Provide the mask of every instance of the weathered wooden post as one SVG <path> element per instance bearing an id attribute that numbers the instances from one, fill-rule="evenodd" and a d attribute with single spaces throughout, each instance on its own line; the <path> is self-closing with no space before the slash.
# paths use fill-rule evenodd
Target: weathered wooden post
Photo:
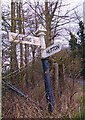
<path id="1" fill-rule="evenodd" d="M 58 66 L 59 70 L 59 84 L 58 82 L 59 86 L 58 85 L 59 89 L 60 95 L 61 97 L 63 90 L 64 92 L 64 84 L 65 86 L 64 81 L 64 68 L 63 64 L 59 64 Z"/>
<path id="2" fill-rule="evenodd" d="M 57 87 L 58 89 L 58 82 L 59 78 L 58 71 L 58 63 L 53 64 L 55 65 L 55 79 Z"/>
<path id="3" fill-rule="evenodd" d="M 48 112 L 53 112 L 54 106 L 54 98 L 52 86 L 50 78 L 49 66 L 48 59 L 46 58 L 42 58 L 43 49 L 44 51 L 46 49 L 45 38 L 44 38 L 46 30 L 41 24 L 37 30 L 37 32 L 36 32 L 39 38 L 40 38 L 41 52 L 41 59 L 43 67 L 44 75 L 44 82 L 45 86 L 46 98 L 48 105 Z"/>

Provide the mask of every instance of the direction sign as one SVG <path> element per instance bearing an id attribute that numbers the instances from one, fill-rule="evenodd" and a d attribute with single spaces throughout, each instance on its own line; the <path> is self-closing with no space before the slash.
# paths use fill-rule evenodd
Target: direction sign
<path id="1" fill-rule="evenodd" d="M 48 57 L 60 51 L 61 51 L 62 45 L 60 42 L 58 42 L 54 44 L 45 49 L 46 50 L 41 51 L 41 57 L 44 58 Z"/>
<path id="2" fill-rule="evenodd" d="M 10 32 L 9 35 L 9 40 L 15 42 L 24 44 L 28 44 L 40 46 L 40 41 L 39 37 L 31 36 L 27 36 L 23 34 L 21 34 Z"/>

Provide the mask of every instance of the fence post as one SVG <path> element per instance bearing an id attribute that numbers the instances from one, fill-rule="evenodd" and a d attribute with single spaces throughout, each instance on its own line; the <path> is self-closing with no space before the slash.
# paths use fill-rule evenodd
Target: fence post
<path id="1" fill-rule="evenodd" d="M 58 71 L 58 63 L 54 63 L 55 67 L 55 79 L 57 87 L 58 89 L 58 82 L 59 78 Z"/>

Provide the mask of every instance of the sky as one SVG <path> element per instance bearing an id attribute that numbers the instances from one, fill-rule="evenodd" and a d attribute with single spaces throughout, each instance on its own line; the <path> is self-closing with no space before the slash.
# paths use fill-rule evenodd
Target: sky
<path id="1" fill-rule="evenodd" d="M 81 3 L 82 5 L 83 1 L 85 1 L 85 0 L 63 0 L 64 1 L 67 3 L 71 3 L 71 6 L 74 6 L 80 3 Z M 12 1 L 10 0 L 1 0 L 1 3 L 6 3 L 4 4 L 9 3 Z M 37 1 L 43 1 L 41 0 L 34 0 Z M 57 1 L 55 0 L 50 0 L 53 1 Z M 27 1 L 25 0 L 24 0 L 22 1 Z M 15 0 L 17 1 L 19 0 Z M 31 1 L 32 1 L 33 0 L 31 0 Z"/>
<path id="2" fill-rule="evenodd" d="M 77 9 L 77 10 L 81 16 L 83 16 L 83 3 L 85 0 L 63 0 L 63 3 L 67 4 L 71 4 L 70 5 L 66 7 L 66 10 L 74 8 L 77 6 L 79 6 Z M 1 4 L 5 4 L 5 5 L 9 4 L 10 6 L 11 0 L 1 0 Z M 35 0 L 36 2 L 39 1 L 39 2 L 43 2 L 45 0 Z M 53 1 L 57 1 L 55 0 L 50 0 Z M 24 0 L 22 1 L 26 1 L 28 0 Z M 30 2 L 34 1 L 34 0 L 30 0 L 32 1 Z M 17 1 L 19 0 L 14 0 Z M 65 10 L 64 8 L 64 10 L 63 13 Z M 82 18 L 83 18 L 84 17 L 82 17 Z"/>
<path id="3" fill-rule="evenodd" d="M 80 6 L 77 8 L 81 15 L 83 12 L 83 3 L 85 0 L 63 0 L 63 3 L 67 4 L 71 4 L 66 8 L 69 9 L 76 7 L 78 5 Z M 11 0 L 1 0 L 1 4 L 5 4 L 5 5 L 9 4 L 10 6 Z M 35 0 L 36 2 L 38 2 L 36 1 L 42 2 L 46 0 Z M 57 0 L 51 0 L 52 1 L 56 2 L 55 1 Z M 26 0 L 21 0 L 24 1 L 28 1 Z M 20 0 L 16 0 L 14 1 L 18 1 Z M 30 0 L 32 1 L 30 2 L 34 1 L 34 0 Z M 49 0 L 47 0 L 49 1 L 51 1 Z"/>
<path id="4" fill-rule="evenodd" d="M 70 4 L 69 8 L 70 6 L 70 8 L 74 7 L 78 5 L 80 5 L 80 8 L 79 8 L 82 12 L 83 8 L 83 3 L 85 0 L 63 0 L 63 2 L 68 4 L 69 2 Z M 1 4 L 6 4 L 4 5 L 10 4 L 11 0 L 1 0 Z M 35 0 L 36 1 L 45 1 L 43 0 Z M 28 1 L 26 0 L 21 0 L 24 1 Z M 57 1 L 55 0 L 50 0 L 53 1 Z M 35 1 L 33 0 L 31 0 L 31 1 Z M 14 0 L 17 1 L 19 0 Z"/>
<path id="5" fill-rule="evenodd" d="M 70 4 L 68 8 L 66 9 L 70 9 L 77 6 L 78 5 L 80 5 L 80 7 L 78 7 L 78 10 L 82 15 L 83 11 L 83 3 L 85 0 L 63 0 L 63 3 L 68 4 Z M 1 0 L 1 4 L 5 4 L 6 5 L 11 3 L 11 0 Z M 45 0 L 35 0 L 36 1 L 43 2 Z M 28 1 L 26 0 L 21 0 L 24 1 Z M 31 0 L 31 2 L 34 1 L 34 0 Z M 57 1 L 55 0 L 50 0 L 53 1 Z M 17 1 L 19 0 L 14 0 Z"/>

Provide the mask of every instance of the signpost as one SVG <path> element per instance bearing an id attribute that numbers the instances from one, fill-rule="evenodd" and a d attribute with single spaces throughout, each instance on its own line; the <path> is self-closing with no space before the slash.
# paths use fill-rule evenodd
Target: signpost
<path id="1" fill-rule="evenodd" d="M 45 40 L 44 35 L 45 37 L 45 33 L 47 30 L 41 25 L 40 24 L 36 32 L 36 33 L 38 37 L 30 36 L 26 36 L 22 34 L 13 33 L 9 33 L 9 37 L 10 41 L 16 42 L 19 43 L 27 44 L 36 45 L 41 47 L 41 59 L 43 67 L 44 77 L 45 90 L 46 94 L 46 98 L 48 105 L 48 112 L 53 112 L 54 106 L 54 97 L 53 93 L 52 86 L 50 78 L 49 65 L 47 57 L 48 57 L 60 51 L 62 46 L 60 43 L 61 42 L 58 42 L 52 45 L 47 48 L 46 47 Z"/>
<path id="2" fill-rule="evenodd" d="M 11 32 L 9 34 L 9 40 L 15 42 L 25 44 L 35 45 L 40 46 L 40 41 L 39 37 L 31 36 L 25 36 L 24 34 L 20 34 Z"/>
<path id="3" fill-rule="evenodd" d="M 58 42 L 50 46 L 44 50 L 42 51 L 41 56 L 42 58 L 46 58 L 60 51 L 61 51 L 62 46 L 60 42 Z"/>
<path id="4" fill-rule="evenodd" d="M 40 25 L 36 32 L 37 35 L 39 36 L 41 45 L 41 59 L 43 68 L 44 76 L 44 82 L 45 86 L 46 98 L 48 105 L 48 111 L 49 113 L 53 112 L 54 108 L 54 98 L 52 86 L 50 78 L 49 66 L 48 59 L 46 58 L 43 59 L 42 56 L 43 51 L 46 49 L 45 38 L 44 39 L 45 33 L 47 30 L 41 25 Z"/>

